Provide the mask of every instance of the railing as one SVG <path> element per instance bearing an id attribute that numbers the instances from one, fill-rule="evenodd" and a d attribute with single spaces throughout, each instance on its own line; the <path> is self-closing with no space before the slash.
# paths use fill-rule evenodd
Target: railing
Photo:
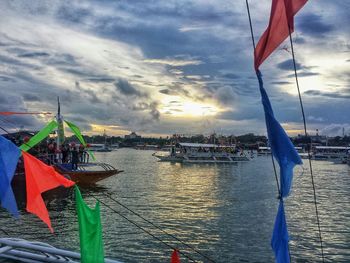
<path id="1" fill-rule="evenodd" d="M 83 152 L 83 156 L 79 156 L 79 162 L 76 170 L 81 171 L 87 171 L 86 167 L 91 166 L 99 166 L 105 170 L 106 171 L 116 170 L 116 168 L 109 164 L 105 163 L 90 163 L 89 160 L 89 155 L 87 152 Z M 71 156 L 70 157 L 66 162 L 63 162 L 62 158 L 62 154 L 40 154 L 42 155 L 37 155 L 37 158 L 41 160 L 50 165 L 59 164 L 70 164 L 72 163 Z"/>

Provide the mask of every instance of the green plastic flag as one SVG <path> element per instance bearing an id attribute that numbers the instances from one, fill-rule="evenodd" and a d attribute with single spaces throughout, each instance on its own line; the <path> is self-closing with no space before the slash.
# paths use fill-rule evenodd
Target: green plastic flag
<path id="1" fill-rule="evenodd" d="M 39 143 L 49 135 L 58 125 L 56 121 L 54 120 L 53 120 L 49 123 L 41 130 L 26 143 L 21 145 L 20 148 L 21 150 L 26 151 L 27 151 Z"/>
<path id="2" fill-rule="evenodd" d="M 65 120 L 66 123 L 73 132 L 77 137 L 84 147 L 88 146 L 87 145 L 83 137 L 79 128 L 80 127 L 78 127 L 74 124 Z M 95 158 L 93 154 L 90 150 L 87 150 L 89 154 L 95 162 Z"/>
<path id="3" fill-rule="evenodd" d="M 100 207 L 99 202 L 97 202 L 94 209 L 89 208 L 85 203 L 77 186 L 75 186 L 76 207 L 78 216 L 79 226 L 80 243 L 81 263 L 104 263 L 104 253 L 102 235 L 102 228 L 100 218 Z"/>

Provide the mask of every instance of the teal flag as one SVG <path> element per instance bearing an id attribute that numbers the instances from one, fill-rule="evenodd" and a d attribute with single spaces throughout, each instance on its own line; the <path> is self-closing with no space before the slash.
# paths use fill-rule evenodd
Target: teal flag
<path id="1" fill-rule="evenodd" d="M 80 243 L 81 263 L 104 263 L 104 253 L 102 235 L 102 229 L 100 217 L 100 207 L 99 202 L 97 202 L 94 209 L 89 208 L 85 203 L 77 186 L 75 186 L 76 210 L 77 210 L 79 226 Z"/>
<path id="2" fill-rule="evenodd" d="M 21 150 L 26 151 L 30 150 L 33 147 L 39 143 L 44 139 L 49 136 L 49 135 L 58 125 L 56 121 L 54 120 L 53 120 L 49 123 L 41 130 L 26 143 L 22 144 L 20 147 Z"/>
<path id="3" fill-rule="evenodd" d="M 72 123 L 65 120 L 66 123 L 76 136 L 84 147 L 88 146 L 87 145 L 83 137 L 79 128 L 79 127 Z M 94 161 L 95 159 L 95 158 L 92 152 L 88 150 L 87 150 L 89 154 L 92 158 Z"/>

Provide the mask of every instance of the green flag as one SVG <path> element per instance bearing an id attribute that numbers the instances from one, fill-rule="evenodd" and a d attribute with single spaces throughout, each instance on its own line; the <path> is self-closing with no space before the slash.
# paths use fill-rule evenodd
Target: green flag
<path id="1" fill-rule="evenodd" d="M 83 146 L 86 147 L 87 145 L 83 137 L 79 128 L 80 127 L 78 127 L 74 124 L 65 120 L 66 123 L 73 132 L 77 137 Z M 89 154 L 95 162 L 95 158 L 93 154 L 90 150 L 87 150 Z"/>
<path id="2" fill-rule="evenodd" d="M 78 188 L 75 184 L 76 207 L 77 211 L 79 224 L 80 245 L 81 261 L 83 263 L 104 263 L 104 253 L 102 235 L 102 228 L 100 218 L 100 206 L 98 201 L 94 209 L 89 208 L 85 203 Z"/>
<path id="3" fill-rule="evenodd" d="M 20 148 L 21 150 L 26 151 L 27 151 L 33 147 L 47 137 L 58 125 L 56 121 L 54 120 L 53 120 L 49 123 L 41 130 L 26 143 L 21 145 Z"/>

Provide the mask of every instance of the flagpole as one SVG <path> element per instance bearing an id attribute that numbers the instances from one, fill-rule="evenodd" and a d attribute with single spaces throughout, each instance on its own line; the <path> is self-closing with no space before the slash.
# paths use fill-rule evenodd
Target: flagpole
<path id="1" fill-rule="evenodd" d="M 325 263 L 324 259 L 323 242 L 322 238 L 320 222 L 317 203 L 317 198 L 315 185 L 314 180 L 312 165 L 311 158 L 311 147 L 312 145 L 311 138 L 310 136 L 310 141 L 308 147 L 307 146 L 308 154 L 308 159 L 310 171 L 312 185 L 313 189 L 314 203 L 317 222 L 319 235 L 321 252 L 322 258 L 322 262 Z M 290 27 L 289 22 L 287 19 L 288 23 L 289 37 L 290 41 L 294 72 L 296 83 L 299 99 L 301 110 L 303 121 L 303 122 L 305 137 L 308 138 L 306 121 L 303 103 L 300 90 L 297 71 L 296 66 L 296 62 L 295 58 L 293 42 L 291 34 L 292 33 Z M 286 13 L 287 18 L 288 20 L 288 17 Z"/>

